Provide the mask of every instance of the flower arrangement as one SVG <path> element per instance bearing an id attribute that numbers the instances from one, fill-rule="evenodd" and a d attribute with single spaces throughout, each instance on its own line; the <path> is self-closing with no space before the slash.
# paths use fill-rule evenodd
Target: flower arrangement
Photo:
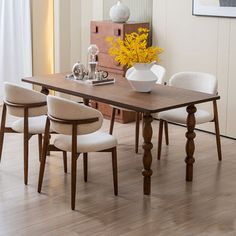
<path id="1" fill-rule="evenodd" d="M 148 47 L 148 42 L 149 30 L 146 28 L 140 28 L 139 27 L 138 32 L 134 32 L 125 35 L 125 39 L 123 40 L 119 38 L 117 39 L 113 37 L 107 37 L 106 41 L 110 44 L 109 53 L 110 55 L 115 57 L 115 61 L 119 63 L 120 65 L 125 66 L 128 68 L 132 67 L 135 63 L 150 63 L 154 61 L 158 62 L 160 61 L 159 56 L 163 51 L 163 49 L 158 47 L 153 47 L 155 46 Z"/>

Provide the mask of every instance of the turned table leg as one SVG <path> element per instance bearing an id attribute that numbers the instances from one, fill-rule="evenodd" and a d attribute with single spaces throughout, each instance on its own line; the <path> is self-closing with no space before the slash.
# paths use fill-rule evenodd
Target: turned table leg
<path id="1" fill-rule="evenodd" d="M 150 113 L 145 113 L 143 117 L 143 137 L 144 141 L 143 146 L 144 151 L 143 158 L 143 164 L 144 168 L 142 172 L 142 174 L 144 177 L 143 187 L 143 191 L 145 195 L 150 195 L 151 191 L 151 179 L 152 173 L 153 173 L 151 169 L 152 159 L 152 155 L 151 150 L 153 147 L 153 145 L 151 141 L 153 132 L 151 122 L 152 124 L 153 118 Z"/>
<path id="2" fill-rule="evenodd" d="M 195 132 L 194 131 L 196 122 L 195 117 L 196 108 L 194 104 L 193 105 L 189 105 L 186 110 L 187 110 L 188 114 L 187 121 L 187 129 L 186 136 L 187 140 L 186 145 L 186 151 L 187 157 L 185 158 L 186 166 L 186 181 L 192 181 L 193 177 L 193 165 L 195 161 L 194 156 L 193 158 L 195 148 L 194 139 L 196 136 Z"/>

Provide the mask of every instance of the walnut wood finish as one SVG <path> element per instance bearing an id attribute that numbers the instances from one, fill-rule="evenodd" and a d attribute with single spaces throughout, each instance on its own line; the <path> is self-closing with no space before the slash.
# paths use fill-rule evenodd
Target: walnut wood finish
<path id="1" fill-rule="evenodd" d="M 83 161 L 84 175 L 84 182 L 87 182 L 88 168 L 88 153 L 83 153 Z"/>
<path id="2" fill-rule="evenodd" d="M 165 135 L 166 146 L 167 145 L 169 145 L 169 141 L 168 128 L 168 123 L 166 120 L 164 123 Z"/>
<path id="3" fill-rule="evenodd" d="M 128 109 L 146 114 L 146 120 L 144 121 L 144 130 L 151 130 L 151 125 L 148 125 L 148 120 L 152 119 L 150 114 L 172 109 L 216 100 L 221 98 L 217 95 L 212 95 L 194 91 L 162 85 L 156 85 L 151 93 L 140 93 L 133 91 L 127 81 L 123 79 L 117 79 L 116 83 L 114 84 L 103 86 L 92 86 L 75 81 L 71 81 L 64 78 L 66 74 L 56 74 L 45 76 L 38 76 L 22 79 L 22 81 L 41 86 L 45 88 L 81 97 L 86 99 L 93 100 Z M 151 160 L 151 149 L 149 143 L 148 131 L 143 134 L 146 145 L 143 146 L 147 149 L 143 157 L 144 161 L 144 185 L 145 194 L 150 194 L 150 186 L 151 172 L 148 166 L 151 165 L 150 158 Z M 147 113 L 148 115 L 149 119 L 147 119 Z"/>
<path id="4" fill-rule="evenodd" d="M 6 104 L 3 104 L 2 115 L 1 122 L 0 137 L 0 163 L 1 161 L 2 153 L 4 138 L 5 129 L 6 119 Z"/>
<path id="5" fill-rule="evenodd" d="M 196 122 L 194 113 L 195 114 L 197 110 L 195 106 L 193 105 L 189 105 L 186 110 L 187 110 L 188 115 L 187 120 L 187 126 L 186 139 L 187 137 L 186 150 L 187 156 L 185 160 L 186 164 L 186 181 L 192 181 L 193 177 L 193 165 L 195 161 L 194 157 L 193 156 L 195 148 L 194 139 L 196 136 L 196 135 L 194 131 Z"/>
<path id="6" fill-rule="evenodd" d="M 115 119 L 116 109 L 114 106 L 112 109 L 112 113 L 110 123 L 110 128 L 109 132 L 112 136 L 114 127 Z"/>
<path id="7" fill-rule="evenodd" d="M 64 168 L 64 172 L 67 173 L 67 152 L 63 151 L 63 160 Z"/>
<path id="8" fill-rule="evenodd" d="M 71 136 L 72 140 L 71 165 L 71 209 L 75 211 L 76 188 L 77 163 L 77 160 L 80 155 L 77 150 L 77 131 L 78 125 L 83 124 L 89 124 L 98 121 L 98 117 L 92 118 L 75 120 L 71 120 L 59 119 L 49 115 L 47 117 L 45 132 L 45 135 L 43 147 L 43 151 L 41 161 L 39 174 L 38 187 L 38 192 L 41 192 L 44 173 L 47 153 L 49 146 L 49 140 L 50 120 L 57 123 L 71 125 L 72 130 L 72 134 Z M 113 179 L 114 190 L 114 194 L 117 195 L 118 193 L 117 167 L 117 154 L 116 147 L 106 150 L 101 150 L 101 152 L 111 152 L 112 154 Z M 87 182 L 88 164 L 88 153 L 83 153 L 84 176 L 84 181 Z M 66 157 L 66 152 L 62 150 L 63 152 L 63 158 Z M 64 170 L 67 164 L 64 159 Z M 57 151 L 61 149 L 55 148 Z M 67 167 L 65 171 L 67 171 Z"/>
<path id="9" fill-rule="evenodd" d="M 218 113 L 217 102 L 215 101 L 213 101 L 213 105 L 214 117 L 215 130 L 216 136 L 217 149 L 218 153 L 218 160 L 221 161 L 222 159 L 221 145 L 220 134 L 219 124 Z"/>
<path id="10" fill-rule="evenodd" d="M 136 112 L 136 117 L 135 122 L 136 120 L 135 127 L 135 153 L 138 153 L 139 142 L 139 138 L 140 122 L 140 114 L 141 116 L 140 112 Z"/>
<path id="11" fill-rule="evenodd" d="M 139 136 L 140 122 L 140 112 L 135 112 L 135 123 L 136 121 L 135 126 L 135 153 L 138 153 L 139 140 Z M 116 111 L 118 110 L 114 107 L 112 107 L 112 113 L 111 115 L 110 126 L 109 132 L 112 136 L 113 132 L 114 126 L 116 115 Z"/>
<path id="12" fill-rule="evenodd" d="M 41 161 L 42 151 L 42 138 L 43 140 L 42 134 L 38 134 L 38 143 L 39 157 L 39 161 Z"/>
<path id="13" fill-rule="evenodd" d="M 164 122 L 165 121 L 161 120 L 159 122 L 159 127 L 158 138 L 157 153 L 157 159 L 160 160 L 161 156 L 162 143 L 163 131 L 163 126 Z"/>
<path id="14" fill-rule="evenodd" d="M 43 178 L 45 169 L 45 165 L 47 156 L 47 148 L 49 143 L 50 127 L 50 122 L 49 118 L 47 118 L 46 123 L 44 136 L 43 143 L 42 157 L 41 158 L 39 174 L 38 187 L 38 192 L 41 193 Z"/>
<path id="15" fill-rule="evenodd" d="M 149 195 L 151 192 L 151 178 L 152 172 L 151 168 L 152 160 L 152 155 L 151 150 L 153 147 L 153 145 L 151 141 L 152 139 L 152 133 L 153 133 L 151 124 L 153 120 L 153 118 L 150 113 L 145 113 L 143 117 L 143 137 L 144 141 L 143 146 L 144 151 L 143 160 L 144 169 L 142 172 L 144 179 L 143 190 L 144 194 Z"/>

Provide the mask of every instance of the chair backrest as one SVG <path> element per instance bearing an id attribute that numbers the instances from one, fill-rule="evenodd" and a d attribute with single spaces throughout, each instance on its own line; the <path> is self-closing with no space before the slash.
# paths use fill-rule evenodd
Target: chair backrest
<path id="1" fill-rule="evenodd" d="M 169 81 L 169 85 L 177 87 L 186 89 L 193 90 L 210 94 L 216 94 L 217 92 L 217 80 L 215 76 L 211 74 L 199 72 L 181 72 L 173 75 Z"/>
<path id="2" fill-rule="evenodd" d="M 155 64 L 151 67 L 152 72 L 158 77 L 158 79 L 156 83 L 159 84 L 163 84 L 164 82 L 165 75 L 166 73 L 166 69 L 162 66 Z M 128 69 L 126 73 L 126 77 L 130 75 L 129 74 L 134 70 L 134 67 L 132 67 Z"/>
<path id="3" fill-rule="evenodd" d="M 5 102 L 24 106 L 24 105 L 28 105 L 37 103 L 41 103 L 46 102 L 46 96 L 43 94 L 39 92 L 29 89 L 23 87 L 12 83 L 6 82 L 4 84 L 4 100 Z M 43 115 L 47 114 L 47 107 L 45 104 L 44 106 L 36 107 L 29 108 L 28 112 L 28 116 L 31 117 Z M 7 112 L 12 115 L 18 117 L 24 117 L 24 108 L 22 107 L 15 107 L 7 106 Z"/>
<path id="4" fill-rule="evenodd" d="M 163 84 L 164 82 L 166 71 L 166 69 L 162 66 L 154 64 L 151 69 L 156 76 L 157 74 L 158 79 L 156 83 L 159 84 Z"/>
<path id="5" fill-rule="evenodd" d="M 103 119 L 103 117 L 101 113 L 97 110 L 87 106 L 65 99 L 54 96 L 49 95 L 47 98 L 48 110 L 48 115 L 49 115 L 54 118 L 61 120 L 67 121 L 74 120 L 78 120 L 94 118 L 98 118 L 98 121 L 92 123 L 86 124 L 81 124 L 77 126 L 77 134 L 79 135 L 88 134 L 96 131 L 100 129 L 102 125 Z M 51 124 L 52 130 L 58 133 L 67 135 L 71 135 L 72 133 L 72 124 L 64 124 L 53 121 L 51 121 Z"/>

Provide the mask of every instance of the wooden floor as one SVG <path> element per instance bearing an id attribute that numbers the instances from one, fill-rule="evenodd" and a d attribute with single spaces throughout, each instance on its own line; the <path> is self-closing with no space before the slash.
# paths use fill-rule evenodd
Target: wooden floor
<path id="1" fill-rule="evenodd" d="M 0 235 L 27 235 L 31 236 L 42 235 L 54 235 L 58 236 L 65 235 L 97 236 L 116 235 L 131 236 L 156 235 L 165 236 L 218 235 L 236 235 L 236 141 L 222 138 L 223 152 L 223 163 L 218 163 L 214 136 L 197 131 L 194 176 L 194 183 L 185 183 L 185 153 L 184 149 L 185 141 L 184 135 L 185 128 L 170 125 L 170 147 L 163 146 L 163 153 L 161 162 L 156 160 L 156 139 L 158 122 L 154 121 L 154 135 L 152 192 L 151 196 L 143 196 L 141 171 L 142 167 L 142 148 L 139 154 L 134 154 L 134 124 L 123 125 L 115 124 L 114 134 L 119 139 L 118 156 L 119 178 L 119 194 L 116 198 L 113 194 L 111 163 L 110 154 L 91 154 L 89 161 L 89 174 L 88 183 L 83 183 L 82 160 L 78 161 L 77 195 L 76 204 L 76 211 L 70 211 L 70 169 L 68 174 L 64 174 L 62 164 L 62 156 L 58 153 L 52 153 L 47 162 L 42 194 L 38 194 L 36 189 L 38 177 L 39 164 L 36 138 L 31 139 L 30 152 L 29 186 L 24 186 L 23 182 L 22 139 L 21 135 L 14 135 L 10 134 L 6 136 L 2 161 L 0 165 Z M 108 130 L 108 121 L 105 121 L 103 129 Z"/>

